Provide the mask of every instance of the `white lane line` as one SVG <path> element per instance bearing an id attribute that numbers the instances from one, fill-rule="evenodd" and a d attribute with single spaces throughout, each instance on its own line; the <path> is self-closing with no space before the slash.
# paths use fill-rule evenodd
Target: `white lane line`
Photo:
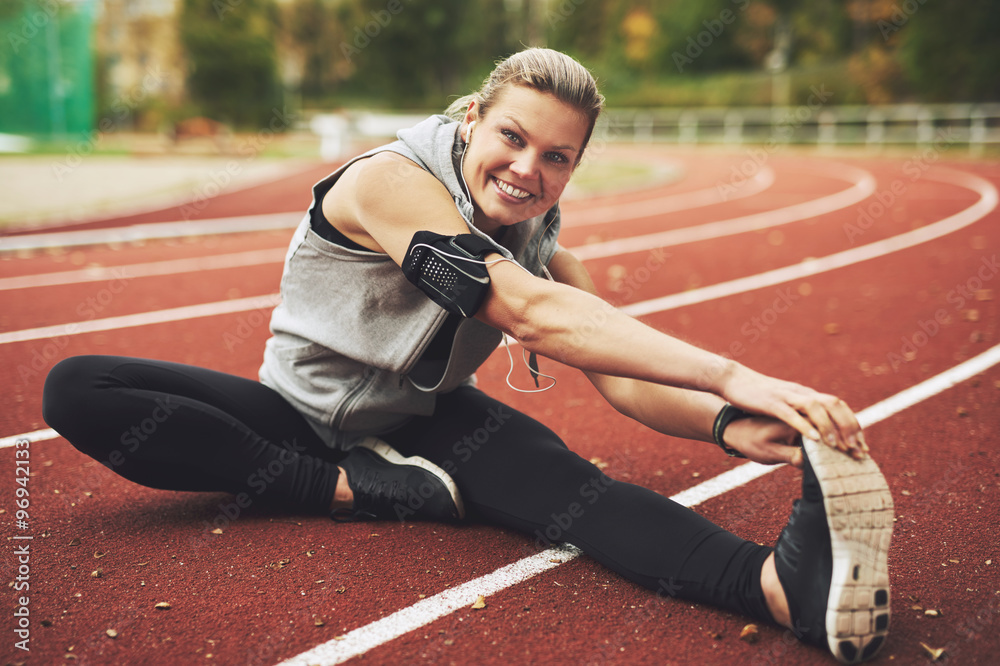
<path id="1" fill-rule="evenodd" d="M 18 442 L 26 440 L 30 442 L 44 441 L 57 438 L 60 436 L 57 432 L 50 428 L 0 438 L 0 449 L 15 446 Z"/>
<path id="2" fill-rule="evenodd" d="M 621 310 L 633 316 L 641 316 L 716 299 L 843 267 L 866 260 L 879 257 L 938 238 L 970 225 L 994 210 L 998 201 L 997 189 L 990 183 L 967 172 L 942 172 L 934 176 L 927 174 L 926 178 L 937 179 L 971 189 L 980 195 L 980 199 L 969 208 L 930 225 L 886 239 L 821 258 L 786 267 L 693 290 L 623 306 Z M 109 318 L 0 333 L 0 344 L 55 337 L 180 320 L 185 318 L 202 317 L 260 309 L 259 301 L 269 301 L 272 307 L 280 301 L 278 293 L 264 296 L 224 301 Z M 579 248 L 571 248 L 576 255 Z"/>
<path id="3" fill-rule="evenodd" d="M 0 291 L 116 279 L 167 275 L 181 273 L 276 263 L 283 261 L 288 247 L 276 249 L 227 254 L 191 259 L 183 259 L 110 267 L 97 267 L 5 278 L 0 278 Z M 602 206 L 573 214 L 574 226 L 582 226 L 576 222 L 578 216 L 599 218 L 605 222 L 612 221 L 620 222 L 656 214 L 709 205 L 721 201 L 715 187 L 632 204 Z M 740 191 L 739 196 L 729 197 L 729 201 L 750 196 L 764 190 L 774 182 L 774 172 L 765 166 Z M 248 218 L 222 218 L 204 221 L 209 229 L 219 224 L 230 224 L 235 220 Z M 712 223 L 713 228 L 726 229 L 726 222 L 737 222 L 743 218 Z M 0 237 L 0 252 L 7 248 Z M 702 234 L 701 238 L 712 238 L 712 234 Z M 37 234 L 47 238 L 54 234 Z M 112 234 L 120 233 L 113 229 L 107 231 Z M 723 236 L 736 232 L 726 230 Z M 187 236 L 196 234 L 183 233 Z"/>
<path id="4" fill-rule="evenodd" d="M 850 187 L 834 194 L 782 208 L 711 223 L 580 246 L 573 249 L 574 255 L 583 260 L 607 257 L 712 239 L 774 227 L 816 217 L 843 209 L 862 201 L 875 192 L 876 180 L 868 171 L 845 165 L 837 165 L 836 177 L 847 180 L 852 183 Z"/>
<path id="5" fill-rule="evenodd" d="M 470 607 L 478 595 L 488 596 L 573 559 L 581 553 L 577 548 L 551 548 L 503 567 L 493 572 L 423 600 L 372 623 L 358 628 L 341 637 L 322 644 L 282 662 L 277 666 L 323 666 L 341 663 L 391 641 L 457 610 Z M 1000 362 L 1000 344 L 975 357 L 866 409 L 858 415 L 864 426 L 872 425 L 970 378 Z M 783 466 L 767 466 L 749 462 L 671 497 L 675 502 L 691 507 L 744 485 Z"/>
<path id="6" fill-rule="evenodd" d="M 30 234 L 16 236 L 0 237 L 0 252 L 113 243 L 125 243 L 145 240 L 223 234 L 295 228 L 303 217 L 303 212 L 254 215 L 198 220 L 142 224 L 119 227 L 73 231 Z"/>
<path id="7" fill-rule="evenodd" d="M 0 345 L 10 343 L 48 338 L 52 339 L 72 335 L 178 321 L 253 310 L 274 308 L 280 301 L 280 297 L 277 293 L 272 295 L 250 297 L 167 309 L 142 313 L 57 325 L 0 333 Z"/>
<path id="8" fill-rule="evenodd" d="M 797 264 L 680 293 L 623 306 L 621 310 L 633 316 L 642 316 L 762 288 L 845 267 L 915 246 L 955 232 L 976 222 L 994 210 L 998 203 L 998 190 L 986 180 L 965 172 L 949 172 L 943 170 L 933 175 L 928 174 L 923 177 L 962 186 L 978 193 L 981 197 L 975 204 L 957 213 L 929 225 L 882 240 Z"/>
<path id="9" fill-rule="evenodd" d="M 287 252 L 287 248 L 283 247 L 217 255 L 105 267 L 95 267 L 73 270 L 0 278 L 0 291 L 101 281 L 126 280 L 142 277 L 161 276 L 259 265 L 282 262 Z"/>
<path id="10" fill-rule="evenodd" d="M 708 206 L 736 200 L 756 195 L 770 188 L 775 183 L 775 173 L 770 167 L 764 166 L 731 196 L 723 197 L 719 186 L 681 193 L 671 194 L 647 200 L 593 207 L 578 211 L 568 210 L 563 213 L 563 228 L 567 229 L 600 224 L 616 223 L 626 219 L 636 219 Z"/>

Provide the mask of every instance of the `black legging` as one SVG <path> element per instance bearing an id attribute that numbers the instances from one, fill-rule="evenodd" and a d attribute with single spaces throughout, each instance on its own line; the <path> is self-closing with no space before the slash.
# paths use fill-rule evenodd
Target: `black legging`
<path id="1" fill-rule="evenodd" d="M 651 589 L 771 621 L 759 582 L 761 566 L 772 550 L 741 539 L 686 508 L 650 490 L 611 478 L 572 451 L 549 428 L 469 386 L 439 396 L 434 416 L 417 418 L 382 438 L 403 454 L 424 456 L 450 473 L 460 490 L 470 517 L 527 532 L 538 545 L 568 541 L 624 577 Z M 63 360 L 51 370 L 44 388 L 43 413 L 46 422 L 79 449 L 130 480 L 155 488 L 192 491 L 225 491 L 311 513 L 327 513 L 338 479 L 337 461 L 345 454 L 327 448 L 300 414 L 276 392 L 255 381 L 200 368 L 159 361 L 107 356 L 82 356 Z"/>

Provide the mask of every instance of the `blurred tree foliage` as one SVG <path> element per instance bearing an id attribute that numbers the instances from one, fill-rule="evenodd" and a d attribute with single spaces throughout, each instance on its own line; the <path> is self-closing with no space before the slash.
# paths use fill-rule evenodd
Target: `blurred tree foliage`
<path id="1" fill-rule="evenodd" d="M 1000 99 L 1000 79 L 995 73 L 1000 57 L 1000 4 L 994 0 L 968 0 L 958 7 L 926 0 L 544 0 L 184 0 L 181 34 L 190 62 L 190 91 L 205 109 L 236 122 L 258 122 L 280 98 L 279 81 L 306 106 L 341 106 L 368 103 L 406 108 L 442 108 L 454 97 L 476 88 L 497 60 L 528 45 L 545 45 L 570 53 L 591 68 L 612 103 L 769 103 L 769 71 L 784 69 L 792 76 L 792 102 L 801 102 L 813 84 L 836 88 L 836 102 L 968 101 Z M 730 90 L 700 90 L 717 81 Z"/>
<path id="2" fill-rule="evenodd" d="M 910 13 L 908 3 L 903 3 L 887 22 L 878 26 L 889 40 L 899 39 L 899 61 L 908 78 L 925 99 L 932 101 L 1000 101 L 1000 6 L 996 0 L 967 0 L 959 4 L 913 2 L 917 9 Z"/>
<path id="3" fill-rule="evenodd" d="M 189 96 L 204 114 L 214 119 L 240 127 L 266 127 L 282 110 L 283 94 L 276 51 L 278 20 L 277 6 L 272 0 L 183 0 L 179 14 L 180 41 L 187 55 L 188 69 L 187 85 Z"/>

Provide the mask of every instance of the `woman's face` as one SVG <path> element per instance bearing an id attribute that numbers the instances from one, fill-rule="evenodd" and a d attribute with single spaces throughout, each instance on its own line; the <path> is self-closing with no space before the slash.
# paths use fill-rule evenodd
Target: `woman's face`
<path id="1" fill-rule="evenodd" d="M 546 212 L 558 201 L 576 166 L 588 128 L 588 120 L 584 114 L 546 93 L 541 93 L 525 86 L 508 85 L 485 115 L 480 115 L 477 102 L 471 103 L 460 130 L 468 143 L 463 169 L 463 173 L 475 206 L 475 221 L 478 228 L 488 234 Z M 471 138 L 468 127 L 474 121 Z"/>

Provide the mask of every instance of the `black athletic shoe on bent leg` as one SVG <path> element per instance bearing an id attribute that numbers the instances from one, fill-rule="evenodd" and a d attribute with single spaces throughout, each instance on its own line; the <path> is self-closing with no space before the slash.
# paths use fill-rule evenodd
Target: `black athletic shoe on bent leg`
<path id="1" fill-rule="evenodd" d="M 888 566 L 887 559 L 893 521 L 893 502 L 885 479 L 871 457 L 858 461 L 817 441 L 805 439 L 803 446 L 803 497 L 795 502 L 793 512 L 775 547 L 776 572 L 788 599 L 793 630 L 801 640 L 829 649 L 842 663 L 857 663 L 875 656 L 886 638 L 890 619 Z"/>
<path id="2" fill-rule="evenodd" d="M 447 521 L 461 520 L 464 516 L 464 506 L 458 490 L 450 476 L 439 467 L 419 456 L 404 457 L 385 442 L 371 436 L 356 445 L 339 464 L 346 474 L 348 484 L 355 496 L 352 509 L 339 509 L 331 513 L 331 518 L 340 522 L 362 518 L 407 520 L 412 519 Z"/>

